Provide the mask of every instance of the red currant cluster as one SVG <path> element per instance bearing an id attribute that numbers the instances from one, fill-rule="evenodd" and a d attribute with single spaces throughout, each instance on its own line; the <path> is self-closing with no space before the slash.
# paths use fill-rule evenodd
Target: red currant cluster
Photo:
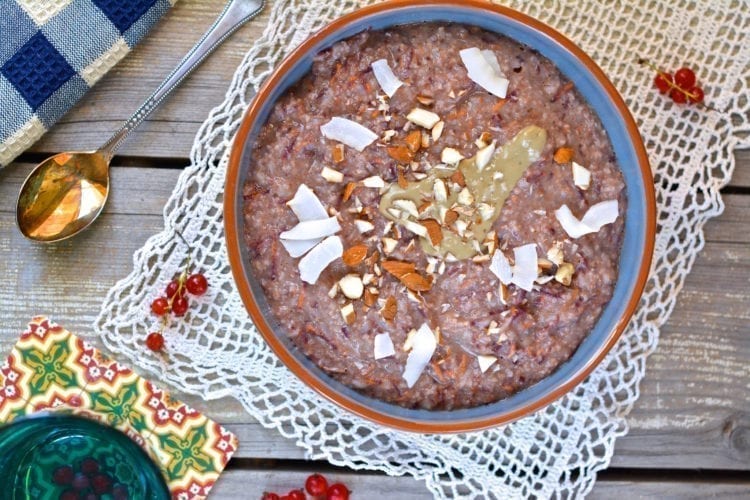
<path id="1" fill-rule="evenodd" d="M 657 73 L 654 79 L 654 86 L 658 89 L 661 94 L 667 94 L 675 103 L 682 104 L 686 103 L 697 104 L 702 103 L 704 99 L 704 90 L 697 84 L 695 72 L 688 67 L 683 67 L 677 70 L 674 74 L 661 70 L 645 59 L 640 59 L 639 62 L 647 65 Z"/>
<path id="2" fill-rule="evenodd" d="M 156 298 L 151 304 L 151 312 L 155 315 L 162 318 L 162 327 L 160 331 L 150 333 L 146 339 L 146 346 L 153 351 L 161 351 L 164 346 L 164 338 L 162 332 L 167 325 L 170 313 L 177 317 L 184 316 L 189 308 L 188 294 L 199 296 L 205 294 L 208 288 L 208 282 L 205 276 L 201 273 L 188 274 L 190 264 L 189 259 L 187 266 L 177 279 L 172 280 L 165 289 L 165 296 Z"/>
<path id="3" fill-rule="evenodd" d="M 117 484 L 111 475 L 100 469 L 100 464 L 94 458 L 90 457 L 84 459 L 80 464 L 78 472 L 71 466 L 63 466 L 56 469 L 53 474 L 53 482 L 62 487 L 69 487 L 58 496 L 59 500 L 77 500 L 81 498 L 92 499 L 109 498 L 107 499 L 121 500 L 129 498 L 126 485 Z"/>
<path id="4" fill-rule="evenodd" d="M 311 475 L 306 479 L 305 486 L 305 490 L 300 489 L 291 490 L 290 492 L 282 496 L 272 492 L 265 492 L 260 500 L 307 500 L 308 498 L 305 491 L 315 500 L 348 500 L 351 493 L 343 483 L 335 483 L 329 486 L 327 480 L 323 475 L 315 473 Z"/>

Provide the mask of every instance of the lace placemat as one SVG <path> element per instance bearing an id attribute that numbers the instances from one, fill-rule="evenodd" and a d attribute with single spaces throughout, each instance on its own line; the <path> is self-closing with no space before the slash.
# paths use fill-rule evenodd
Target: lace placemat
<path id="1" fill-rule="evenodd" d="M 628 102 L 646 142 L 655 176 L 659 226 L 653 272 L 640 306 L 621 340 L 595 372 L 567 396 L 528 418 L 504 427 L 479 433 L 445 436 L 407 434 L 386 429 L 346 414 L 311 391 L 280 364 L 253 327 L 235 289 L 230 272 L 223 235 L 222 198 L 229 147 L 243 113 L 263 80 L 289 50 L 332 19 L 370 1 L 342 0 L 280 0 L 272 3 L 270 22 L 238 68 L 224 102 L 214 109 L 198 133 L 191 154 L 192 165 L 183 172 L 165 210 L 165 230 L 149 239 L 134 256 L 134 271 L 110 291 L 94 327 L 109 349 L 133 360 L 139 367 L 157 372 L 176 388 L 211 399 L 232 395 L 264 426 L 276 429 L 305 450 L 308 457 L 358 469 L 377 469 L 393 475 L 409 474 L 423 480 L 436 497 L 521 498 L 533 494 L 543 497 L 581 496 L 591 490 L 598 471 L 608 466 L 616 438 L 628 432 L 625 417 L 637 399 L 647 357 L 656 347 L 659 331 L 673 309 L 677 295 L 704 242 L 703 225 L 724 210 L 718 190 L 728 182 L 734 165 L 733 148 L 750 147 L 749 53 L 750 9 L 737 2 L 691 2 L 659 1 L 625 2 L 566 0 L 539 2 L 503 2 L 555 27 L 579 44 L 607 73 Z M 144 307 L 184 263 L 187 250 L 174 233 L 179 230 L 193 246 L 193 262 L 204 271 L 212 285 L 209 294 L 192 306 L 190 318 L 166 332 L 169 365 L 145 351 L 144 338 L 155 322 Z M 686 64 L 696 69 L 710 103 L 721 112 L 676 105 L 652 89 L 653 72 L 637 63 L 637 56 L 647 57 L 672 70 Z"/>

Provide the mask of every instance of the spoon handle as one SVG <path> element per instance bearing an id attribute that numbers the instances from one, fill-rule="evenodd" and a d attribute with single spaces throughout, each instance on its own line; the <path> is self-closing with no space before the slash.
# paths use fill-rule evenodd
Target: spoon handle
<path id="1" fill-rule="evenodd" d="M 222 12 L 210 28 L 153 93 L 136 111 L 125 123 L 98 151 L 109 161 L 127 137 L 184 79 L 188 75 L 216 48 L 238 28 L 258 14 L 264 6 L 265 0 L 230 0 Z"/>

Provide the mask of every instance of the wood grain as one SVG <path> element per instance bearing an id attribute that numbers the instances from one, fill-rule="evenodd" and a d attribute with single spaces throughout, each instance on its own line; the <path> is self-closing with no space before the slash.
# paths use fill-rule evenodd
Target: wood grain
<path id="1" fill-rule="evenodd" d="M 105 142 L 140 105 L 171 71 L 212 23 L 226 4 L 226 0 L 180 0 L 144 40 L 114 68 L 65 115 L 48 134 L 31 148 L 31 152 L 58 152 L 72 149 L 79 150 L 95 149 Z M 241 28 L 212 54 L 139 128 L 118 152 L 125 156 L 188 158 L 197 128 L 207 118 L 209 111 L 222 102 L 234 72 L 255 39 L 259 37 L 267 25 L 271 8 L 267 5 L 262 14 Z"/>
<path id="2" fill-rule="evenodd" d="M 726 194 L 726 212 L 706 226 L 707 243 L 687 281 L 671 320 L 662 330 L 659 349 L 649 358 L 647 376 L 641 386 L 642 394 L 628 420 L 632 431 L 617 442 L 613 466 L 635 468 L 696 468 L 749 470 L 750 464 L 750 369 L 746 360 L 750 359 L 750 310 L 750 222 L 746 216 L 750 207 L 750 195 Z M 131 270 L 132 253 L 163 226 L 161 211 L 180 171 L 175 169 L 119 167 L 113 169 L 114 192 L 102 220 L 79 238 L 53 246 L 38 246 L 23 239 L 14 227 L 13 211 L 14 193 L 32 165 L 17 164 L 0 172 L 0 271 L 13 286 L 0 288 L 0 302 L 3 306 L 0 327 L 0 350 L 6 353 L 29 317 L 42 311 L 76 332 L 86 335 L 108 289 Z M 234 399 L 206 402 L 192 396 L 183 396 L 189 403 L 225 423 L 240 436 L 241 446 L 237 457 L 292 459 L 304 458 L 301 450 L 288 440 L 254 422 Z"/>

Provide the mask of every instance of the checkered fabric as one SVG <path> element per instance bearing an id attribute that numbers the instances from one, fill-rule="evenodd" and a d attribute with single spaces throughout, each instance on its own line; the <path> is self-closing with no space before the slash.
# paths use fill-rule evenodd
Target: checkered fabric
<path id="1" fill-rule="evenodd" d="M 0 0 L 0 167 L 6 165 L 43 135 L 75 102 L 136 45 L 176 0 Z"/>

